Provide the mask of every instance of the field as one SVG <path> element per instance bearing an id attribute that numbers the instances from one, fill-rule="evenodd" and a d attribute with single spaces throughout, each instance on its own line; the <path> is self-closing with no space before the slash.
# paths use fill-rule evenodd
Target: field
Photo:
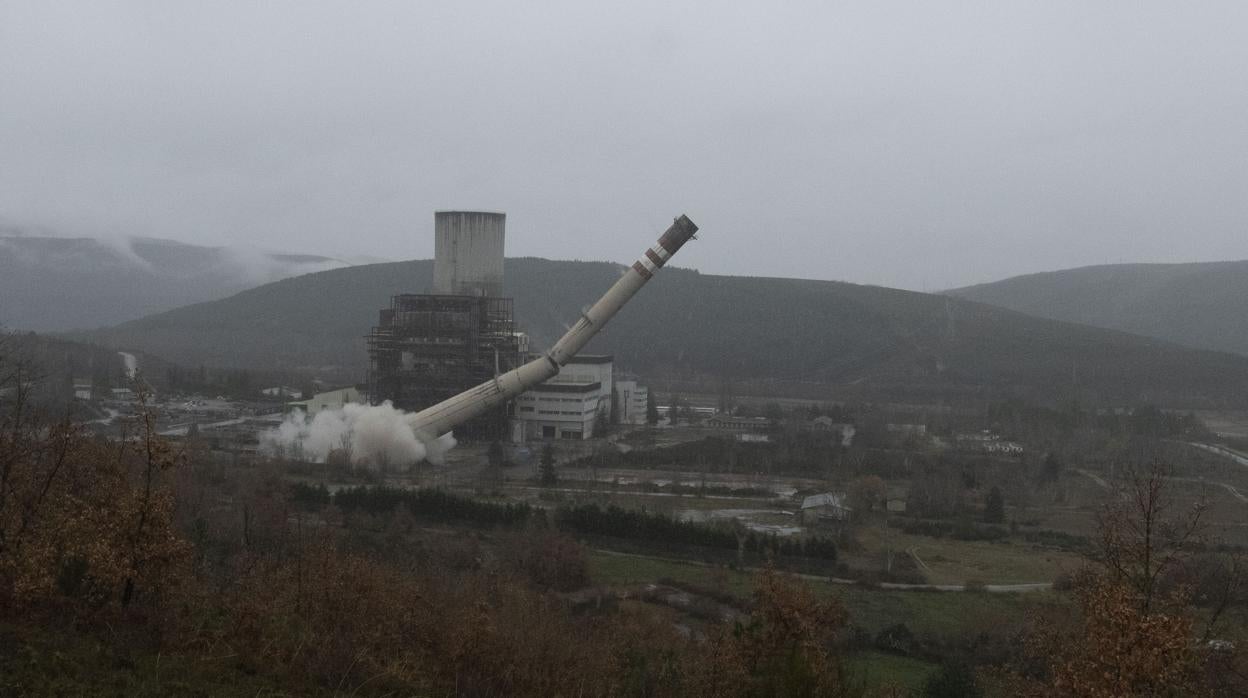
<path id="1" fill-rule="evenodd" d="M 1058 574 L 1075 570 L 1082 564 L 1082 558 L 1075 554 L 1014 540 L 995 542 L 957 540 L 905 534 L 894 529 L 875 526 L 861 529 L 856 537 L 873 559 L 877 559 L 891 548 L 895 557 L 909 555 L 919 561 L 919 567 L 932 584 L 963 584 L 969 580 L 993 584 L 1021 584 L 1053 581 Z"/>
<path id="2" fill-rule="evenodd" d="M 928 677 L 939 668 L 936 664 L 918 659 L 871 651 L 857 654 L 848 660 L 847 667 L 852 679 L 860 681 L 870 688 L 888 684 L 906 691 L 918 691 Z"/>
<path id="3" fill-rule="evenodd" d="M 884 590 L 808 579 L 811 588 L 818 594 L 839 600 L 846 610 L 852 635 L 869 640 L 902 627 L 928 644 L 951 645 L 964 638 L 1001 637 L 1026 619 L 1029 613 L 1065 600 L 1051 592 L 1006 593 L 910 591 Z M 662 581 L 730 595 L 742 600 L 749 599 L 753 583 L 752 573 L 674 560 L 625 555 L 596 551 L 589 554 L 591 577 L 596 585 L 629 586 Z M 851 679 L 870 687 L 889 685 L 908 691 L 916 691 L 938 666 L 924 659 L 868 649 L 856 649 L 847 654 L 846 663 Z"/>
<path id="4" fill-rule="evenodd" d="M 1028 609 L 1061 601 L 1050 592 L 990 593 L 885 590 L 809 580 L 815 593 L 839 599 L 850 614 L 850 623 L 873 635 L 890 626 L 905 624 L 914 632 L 948 636 L 971 636 L 1021 619 Z M 749 599 L 753 584 L 752 573 L 674 560 L 624 555 L 595 551 L 589 554 L 591 578 L 596 585 L 627 586 L 667 580 L 728 594 L 743 600 Z"/>

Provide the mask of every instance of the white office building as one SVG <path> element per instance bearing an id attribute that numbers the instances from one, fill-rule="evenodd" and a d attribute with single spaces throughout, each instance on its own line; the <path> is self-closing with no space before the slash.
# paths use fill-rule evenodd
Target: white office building
<path id="1" fill-rule="evenodd" d="M 613 383 L 613 357 L 601 355 L 581 355 L 574 358 L 565 365 L 558 376 L 528 391 L 516 399 L 516 416 L 521 426 L 524 439 L 566 439 L 583 440 L 593 437 L 594 425 L 599 413 L 610 414 Z"/>

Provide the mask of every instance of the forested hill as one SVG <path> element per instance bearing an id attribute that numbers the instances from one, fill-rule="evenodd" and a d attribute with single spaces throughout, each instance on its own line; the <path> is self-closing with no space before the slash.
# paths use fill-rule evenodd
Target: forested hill
<path id="1" fill-rule="evenodd" d="M 668 267 L 637 295 L 588 350 L 614 352 L 620 364 L 645 375 L 780 382 L 978 395 L 985 389 L 1043 395 L 1066 395 L 1073 386 L 1094 398 L 1176 404 L 1248 403 L 1248 358 L 1193 350 L 1128 334 L 1035 318 L 1007 310 L 941 296 L 836 282 L 716 276 Z M 119 347 L 139 348 L 184 365 L 255 367 L 348 367 L 363 375 L 367 360 L 363 338 L 393 293 L 427 291 L 433 264 L 428 260 L 337 269 L 278 281 L 217 301 L 180 308 L 91 334 L 91 338 Z M 621 265 L 523 258 L 506 260 L 506 289 L 515 298 L 518 318 L 537 346 L 546 346 L 623 272 Z"/>
<path id="2" fill-rule="evenodd" d="M 7 230 L 0 227 L 0 326 L 13 330 L 57 331 L 103 327 L 196 302 L 225 298 L 244 289 L 294 275 L 344 266 L 346 262 L 312 255 L 274 254 L 224 247 L 210 247 L 152 238 L 131 238 L 116 240 L 2 234 Z"/>
<path id="3" fill-rule="evenodd" d="M 1196 347 L 1248 355 L 1248 261 L 1178 264 L 1130 264 L 1095 266 L 1015 277 L 996 282 L 949 291 L 950 295 L 991 304 L 1042 317 L 1126 331 Z"/>

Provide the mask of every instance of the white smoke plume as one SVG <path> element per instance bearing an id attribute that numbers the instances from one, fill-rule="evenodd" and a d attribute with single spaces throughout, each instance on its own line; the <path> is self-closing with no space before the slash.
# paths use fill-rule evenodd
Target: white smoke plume
<path id="1" fill-rule="evenodd" d="M 302 411 L 297 410 L 288 415 L 281 425 L 260 435 L 261 451 L 271 454 L 282 454 L 316 462 L 323 462 L 334 452 L 339 452 L 353 464 L 374 469 L 405 470 L 425 459 L 437 465 L 443 463 L 445 455 L 456 443 L 451 433 L 425 442 L 417 436 L 412 425 L 413 414 L 395 408 L 387 401 L 377 406 L 349 403 L 338 409 L 321 410 L 311 419 Z"/>

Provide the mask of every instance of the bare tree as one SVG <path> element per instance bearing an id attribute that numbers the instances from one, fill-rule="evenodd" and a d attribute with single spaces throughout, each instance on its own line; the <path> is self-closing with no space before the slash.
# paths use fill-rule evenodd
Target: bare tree
<path id="1" fill-rule="evenodd" d="M 1144 611 L 1149 611 L 1157 599 L 1159 586 L 1169 576 L 1177 573 L 1196 547 L 1204 542 L 1205 524 L 1208 502 L 1203 495 L 1191 506 L 1183 511 L 1166 486 L 1171 470 L 1169 465 L 1152 460 L 1146 467 L 1129 469 L 1125 485 L 1099 515 L 1099 531 L 1100 561 L 1114 581 L 1126 584 L 1137 593 Z"/>

